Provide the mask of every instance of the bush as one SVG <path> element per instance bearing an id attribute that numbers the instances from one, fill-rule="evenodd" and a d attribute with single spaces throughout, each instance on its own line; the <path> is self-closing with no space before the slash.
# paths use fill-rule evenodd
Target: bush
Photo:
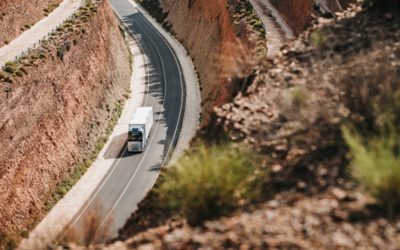
<path id="1" fill-rule="evenodd" d="M 356 131 L 346 128 L 343 129 L 344 137 L 349 147 L 352 156 L 351 169 L 353 176 L 375 197 L 386 207 L 390 215 L 393 215 L 395 209 L 400 207 L 400 132 L 396 130 L 394 125 L 390 125 L 387 131 L 378 136 L 367 138 Z"/>
<path id="2" fill-rule="evenodd" d="M 62 60 L 63 60 L 65 51 L 65 46 L 64 45 L 60 46 L 58 49 L 57 47 L 57 52 L 56 52 L 58 57 Z"/>
<path id="3" fill-rule="evenodd" d="M 71 41 L 68 40 L 63 43 L 65 44 L 63 44 L 66 50 L 66 51 L 70 51 L 72 45 Z"/>
<path id="4" fill-rule="evenodd" d="M 256 159 L 255 154 L 243 146 L 231 144 L 216 146 L 208 146 L 201 144 L 194 149 L 179 160 L 177 164 L 169 169 L 163 174 L 161 184 L 156 190 L 160 200 L 159 202 L 168 210 L 178 212 L 184 216 L 190 224 L 194 225 L 199 223 L 206 219 L 212 218 L 232 210 L 240 204 L 247 202 L 255 198 L 259 197 L 261 186 L 261 173 L 265 172 L 259 171 L 256 165 Z"/>
<path id="5" fill-rule="evenodd" d="M 4 67 L 3 70 L 7 73 L 11 74 L 15 73 L 18 69 L 18 65 L 19 66 L 17 62 L 7 62 Z"/>

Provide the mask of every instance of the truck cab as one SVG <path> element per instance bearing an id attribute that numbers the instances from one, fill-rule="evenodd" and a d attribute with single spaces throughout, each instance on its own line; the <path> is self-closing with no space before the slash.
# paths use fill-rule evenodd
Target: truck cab
<path id="1" fill-rule="evenodd" d="M 143 152 L 146 146 L 150 133 L 151 129 L 153 125 L 153 107 L 139 107 L 134 114 L 133 118 L 129 124 L 128 129 L 128 139 L 127 146 L 128 152 L 132 152 L 137 153 Z"/>
<path id="2" fill-rule="evenodd" d="M 138 128 L 138 127 L 133 126 L 129 128 L 128 135 L 128 151 L 131 152 L 142 152 L 144 148 L 144 142 L 143 140 L 144 136 L 144 132 L 142 128 Z"/>

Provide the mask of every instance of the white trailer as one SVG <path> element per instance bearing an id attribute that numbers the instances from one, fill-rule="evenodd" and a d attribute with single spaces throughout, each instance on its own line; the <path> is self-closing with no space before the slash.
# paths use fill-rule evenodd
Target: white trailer
<path id="1" fill-rule="evenodd" d="M 153 107 L 139 107 L 134 114 L 133 118 L 129 124 L 128 133 L 128 141 L 127 145 L 128 149 L 128 152 L 143 152 L 146 146 L 150 133 L 151 129 L 153 125 Z"/>

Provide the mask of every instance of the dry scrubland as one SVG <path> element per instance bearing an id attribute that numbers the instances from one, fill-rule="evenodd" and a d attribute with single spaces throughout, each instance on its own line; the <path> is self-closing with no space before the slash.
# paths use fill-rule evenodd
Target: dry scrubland
<path id="1" fill-rule="evenodd" d="M 10 42 L 25 30 L 29 28 L 34 24 L 43 18 L 48 14 L 62 2 L 62 0 L 2 0 L 0 3 L 0 47 Z"/>
<path id="2" fill-rule="evenodd" d="M 353 249 L 357 247 L 377 249 L 397 249 L 400 244 L 400 190 L 399 129 L 400 97 L 400 24 L 399 5 L 394 5 L 388 12 L 387 5 L 396 1 L 367 1 L 364 8 L 353 6 L 334 20 L 321 19 L 313 20 L 309 29 L 284 47 L 281 56 L 261 63 L 255 67 L 256 75 L 251 85 L 234 98 L 232 102 L 217 109 L 207 127 L 203 129 L 200 138 L 217 146 L 195 142 L 192 149 L 171 169 L 164 171 L 156 188 L 139 207 L 139 211 L 133 215 L 121 232 L 119 241 L 110 247 L 147 248 L 151 249 L 226 248 L 237 249 L 243 247 L 273 249 Z"/>
<path id="3" fill-rule="evenodd" d="M 0 166 L 0 232 L 2 245 L 13 246 L 20 237 L 25 237 L 54 202 L 63 195 L 76 179 L 90 164 L 90 160 L 101 147 L 112 125 L 121 109 L 130 80 L 129 53 L 120 30 L 107 1 L 94 1 L 79 10 L 77 16 L 66 23 L 53 34 L 50 40 L 44 42 L 40 48 L 16 62 L 8 63 L 0 74 Z"/>

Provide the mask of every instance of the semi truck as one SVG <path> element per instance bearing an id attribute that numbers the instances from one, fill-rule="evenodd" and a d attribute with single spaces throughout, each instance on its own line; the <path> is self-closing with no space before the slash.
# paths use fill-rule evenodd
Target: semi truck
<path id="1" fill-rule="evenodd" d="M 127 146 L 128 152 L 134 153 L 138 153 L 143 152 L 146 146 L 150 133 L 151 129 L 153 125 L 153 107 L 139 107 L 133 115 L 133 119 L 130 121 L 128 129 L 128 139 Z"/>

